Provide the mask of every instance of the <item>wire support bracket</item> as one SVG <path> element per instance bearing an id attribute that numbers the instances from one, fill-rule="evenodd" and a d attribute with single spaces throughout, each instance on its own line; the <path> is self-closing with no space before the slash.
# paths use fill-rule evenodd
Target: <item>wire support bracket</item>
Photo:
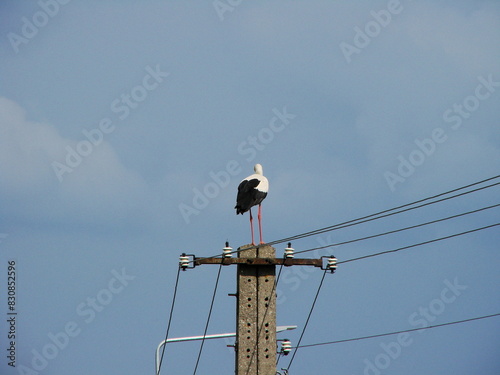
<path id="1" fill-rule="evenodd" d="M 237 264 L 238 265 L 258 266 L 269 265 L 277 265 L 292 266 L 294 265 L 311 266 L 322 268 L 323 266 L 323 259 L 311 259 L 285 258 L 222 258 L 218 257 L 208 258 L 198 258 L 194 257 L 192 261 L 193 265 L 196 266 L 208 264 L 229 265 Z"/>

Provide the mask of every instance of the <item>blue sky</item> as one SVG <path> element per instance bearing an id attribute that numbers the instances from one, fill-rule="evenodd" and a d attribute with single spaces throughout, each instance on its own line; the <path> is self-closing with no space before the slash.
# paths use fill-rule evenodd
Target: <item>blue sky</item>
<path id="1" fill-rule="evenodd" d="M 250 242 L 248 215 L 236 217 L 233 210 L 238 182 L 251 173 L 254 163 L 262 163 L 271 190 L 263 205 L 264 240 L 271 241 L 383 210 L 498 175 L 500 164 L 500 4 L 495 1 L 296 1 L 118 2 L 44 0 L 27 2 L 5 1 L 0 6 L 0 234 L 0 276 L 6 281 L 9 261 L 16 262 L 16 368 L 10 367 L 4 354 L 0 359 L 1 374 L 153 374 L 155 347 L 164 337 L 180 252 L 208 256 L 220 252 L 226 240 L 235 248 Z M 328 274 L 302 345 L 421 327 L 416 320 L 437 324 L 500 312 L 498 293 L 499 229 L 494 228 L 397 253 L 345 264 L 333 276 Z M 299 350 L 290 373 L 389 374 L 498 374 L 499 318 L 412 333 L 394 359 L 384 350 L 398 340 L 397 336 Z M 293 242 L 296 251 L 412 225 L 498 203 L 498 186 L 390 218 Z M 305 254 L 312 257 L 334 253 L 339 260 L 404 246 L 498 222 L 498 208 L 395 235 Z M 181 274 L 171 337 L 202 335 L 218 269 L 205 265 Z M 297 268 L 286 269 L 279 284 L 278 324 L 303 326 L 322 272 Z M 208 333 L 234 332 L 235 306 L 235 267 L 224 267 Z M 198 374 L 233 373 L 234 357 L 225 340 L 206 342 Z M 162 373 L 187 374 L 193 371 L 200 343 L 184 343 L 168 346 Z M 8 350 L 7 304 L 2 305 L 2 353 Z M 286 334 L 296 345 L 300 330 Z M 421 309 L 429 309 L 435 313 L 424 320 Z M 7 287 L 2 283 L 1 300 L 6 301 Z M 278 244 L 277 253 L 281 255 L 285 244 Z"/>

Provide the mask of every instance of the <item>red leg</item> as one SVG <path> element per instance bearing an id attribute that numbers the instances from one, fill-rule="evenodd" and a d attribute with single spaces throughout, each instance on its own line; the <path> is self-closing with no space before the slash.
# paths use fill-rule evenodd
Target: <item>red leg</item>
<path id="1" fill-rule="evenodd" d="M 253 220 L 253 219 L 251 211 L 251 207 L 249 211 L 250 215 L 250 219 L 251 235 L 252 240 L 251 244 L 254 245 L 255 245 L 254 238 Z"/>
<path id="2" fill-rule="evenodd" d="M 260 240 L 260 244 L 264 244 L 262 236 L 262 232 L 261 217 L 261 206 L 259 203 L 258 214 L 258 220 L 259 228 Z"/>

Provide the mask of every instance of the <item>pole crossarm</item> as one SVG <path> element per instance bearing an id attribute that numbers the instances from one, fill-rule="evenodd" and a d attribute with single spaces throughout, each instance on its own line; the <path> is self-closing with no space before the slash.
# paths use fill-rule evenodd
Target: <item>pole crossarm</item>
<path id="1" fill-rule="evenodd" d="M 195 266 L 203 265 L 205 264 L 230 265 L 236 264 L 239 265 L 259 266 L 268 265 L 278 265 L 291 266 L 296 265 L 322 267 L 323 265 L 323 259 L 308 259 L 286 258 L 223 258 L 219 257 L 207 258 L 197 258 L 195 257 L 193 262 Z"/>

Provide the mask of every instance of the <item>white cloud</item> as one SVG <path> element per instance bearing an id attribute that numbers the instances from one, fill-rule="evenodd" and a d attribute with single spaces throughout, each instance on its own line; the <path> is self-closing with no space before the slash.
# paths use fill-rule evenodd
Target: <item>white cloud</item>
<path id="1" fill-rule="evenodd" d="M 88 156 L 70 173 L 65 174 L 62 183 L 58 180 L 51 165 L 55 160 L 64 163 L 67 151 L 65 147 L 69 146 L 75 149 L 79 140 L 69 140 L 60 136 L 52 125 L 28 121 L 25 112 L 16 102 L 0 97 L 0 176 L 0 189 L 4 200 L 4 211 L 10 211 L 21 217 L 32 219 L 36 217 L 59 220 L 71 217 L 71 221 L 95 222 L 124 219 L 130 212 L 140 209 L 148 190 L 141 178 L 124 167 L 110 144 L 105 140 L 93 148 L 92 153 Z"/>
<path id="2" fill-rule="evenodd" d="M 30 122 L 26 118 L 25 111 L 14 102 L 5 98 L 0 98 L 0 130 L 2 134 L 0 138 L 0 160 L 1 186 L 5 193 L 28 193 L 49 186 L 51 178 L 49 161 L 56 156 L 58 147 L 62 140 L 57 134 L 54 128 L 46 124 Z"/>

